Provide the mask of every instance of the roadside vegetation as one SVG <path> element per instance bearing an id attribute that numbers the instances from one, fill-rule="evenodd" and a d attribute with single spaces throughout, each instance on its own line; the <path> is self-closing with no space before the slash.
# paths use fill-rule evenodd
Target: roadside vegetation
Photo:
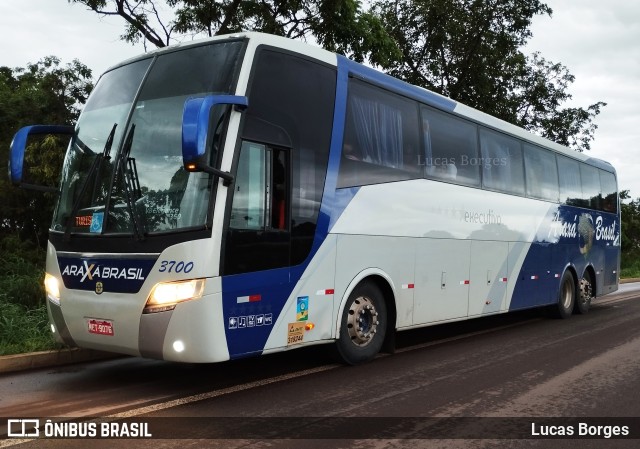
<path id="1" fill-rule="evenodd" d="M 28 241 L 21 241 L 17 236 L 5 236 L 0 242 L 0 303 L 0 356 L 19 353 L 47 350 L 61 348 L 55 341 L 49 329 L 43 284 L 44 274 L 44 251 Z"/>
<path id="2" fill-rule="evenodd" d="M 0 165 L 6 168 L 0 173 L 0 355 L 4 355 L 60 348 L 54 341 L 49 329 L 43 283 L 45 264 L 45 251 L 55 198 L 54 194 L 22 190 L 11 186 L 7 175 L 6 166 L 9 156 L 9 149 L 14 133 L 23 126 L 35 124 L 75 124 L 80 109 L 92 88 L 91 70 L 76 60 L 65 65 L 55 56 L 48 56 L 35 63 L 15 68 L 0 66 Z M 49 136 L 31 143 L 26 162 L 29 168 L 26 173 L 28 181 L 34 184 L 53 186 L 57 185 L 66 143 Z"/>
<path id="3" fill-rule="evenodd" d="M 623 279 L 640 278 L 640 261 L 636 261 L 633 265 L 621 268 L 620 276 L 622 280 Z"/>
<path id="4" fill-rule="evenodd" d="M 625 201 L 621 205 L 621 213 L 622 217 L 621 230 L 621 241 L 622 249 L 620 278 L 640 278 L 640 198 L 632 200 L 627 189 L 620 192 L 621 201 Z"/>

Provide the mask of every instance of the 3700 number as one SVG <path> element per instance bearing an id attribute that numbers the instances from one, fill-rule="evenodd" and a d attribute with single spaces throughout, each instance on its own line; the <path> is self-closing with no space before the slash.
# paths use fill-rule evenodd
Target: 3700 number
<path id="1" fill-rule="evenodd" d="M 194 267 L 194 263 L 190 261 L 190 262 L 168 260 L 163 260 L 159 269 L 159 272 L 178 273 L 190 273 Z"/>

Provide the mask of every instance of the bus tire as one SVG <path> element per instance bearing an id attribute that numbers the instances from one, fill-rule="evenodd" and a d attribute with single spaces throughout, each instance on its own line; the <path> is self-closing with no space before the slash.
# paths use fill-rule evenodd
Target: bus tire
<path id="1" fill-rule="evenodd" d="M 555 314 L 558 318 L 565 319 L 571 317 L 576 299 L 576 286 L 574 278 L 571 272 L 568 269 L 564 274 L 561 281 L 558 296 L 558 301 L 555 310 Z"/>
<path id="2" fill-rule="evenodd" d="M 591 273 L 588 271 L 586 271 L 582 279 L 580 280 L 576 303 L 574 309 L 574 313 L 579 314 L 584 314 L 588 313 L 593 297 L 594 284 L 593 282 Z"/>
<path id="3" fill-rule="evenodd" d="M 351 293 L 347 300 L 342 314 L 340 328 L 340 336 L 336 342 L 336 348 L 340 357 L 346 364 L 355 365 L 366 362 L 374 358 L 382 347 L 385 338 L 387 323 L 387 315 L 386 306 L 383 295 L 380 290 L 374 283 L 365 281 L 358 285 Z"/>

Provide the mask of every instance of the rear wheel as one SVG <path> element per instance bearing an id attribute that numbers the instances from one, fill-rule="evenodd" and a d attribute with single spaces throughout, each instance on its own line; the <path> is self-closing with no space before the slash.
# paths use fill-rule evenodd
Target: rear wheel
<path id="1" fill-rule="evenodd" d="M 555 315 L 560 318 L 564 319 L 568 318 L 572 315 L 576 297 L 576 287 L 574 278 L 570 271 L 565 271 L 560 284 L 560 288 L 558 298 L 558 302 L 555 311 Z"/>
<path id="2" fill-rule="evenodd" d="M 584 314 L 588 313 L 594 294 L 594 284 L 593 279 L 591 274 L 588 270 L 580 281 L 579 285 L 579 289 L 576 302 L 574 309 L 574 312 L 578 314 Z"/>
<path id="3" fill-rule="evenodd" d="M 381 291 L 374 283 L 365 281 L 357 286 L 350 295 L 345 305 L 341 320 L 340 336 L 336 343 L 337 350 L 342 360 L 347 364 L 354 365 L 368 361 L 375 357 L 382 347 L 386 333 L 387 320 L 386 305 Z"/>

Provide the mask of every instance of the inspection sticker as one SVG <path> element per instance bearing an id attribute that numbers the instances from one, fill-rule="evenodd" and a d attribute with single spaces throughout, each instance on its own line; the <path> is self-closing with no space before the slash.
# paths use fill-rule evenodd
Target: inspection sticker
<path id="1" fill-rule="evenodd" d="M 301 343 L 303 339 L 305 328 L 305 323 L 297 322 L 293 323 L 288 323 L 288 338 L 287 345 L 291 345 Z"/>

